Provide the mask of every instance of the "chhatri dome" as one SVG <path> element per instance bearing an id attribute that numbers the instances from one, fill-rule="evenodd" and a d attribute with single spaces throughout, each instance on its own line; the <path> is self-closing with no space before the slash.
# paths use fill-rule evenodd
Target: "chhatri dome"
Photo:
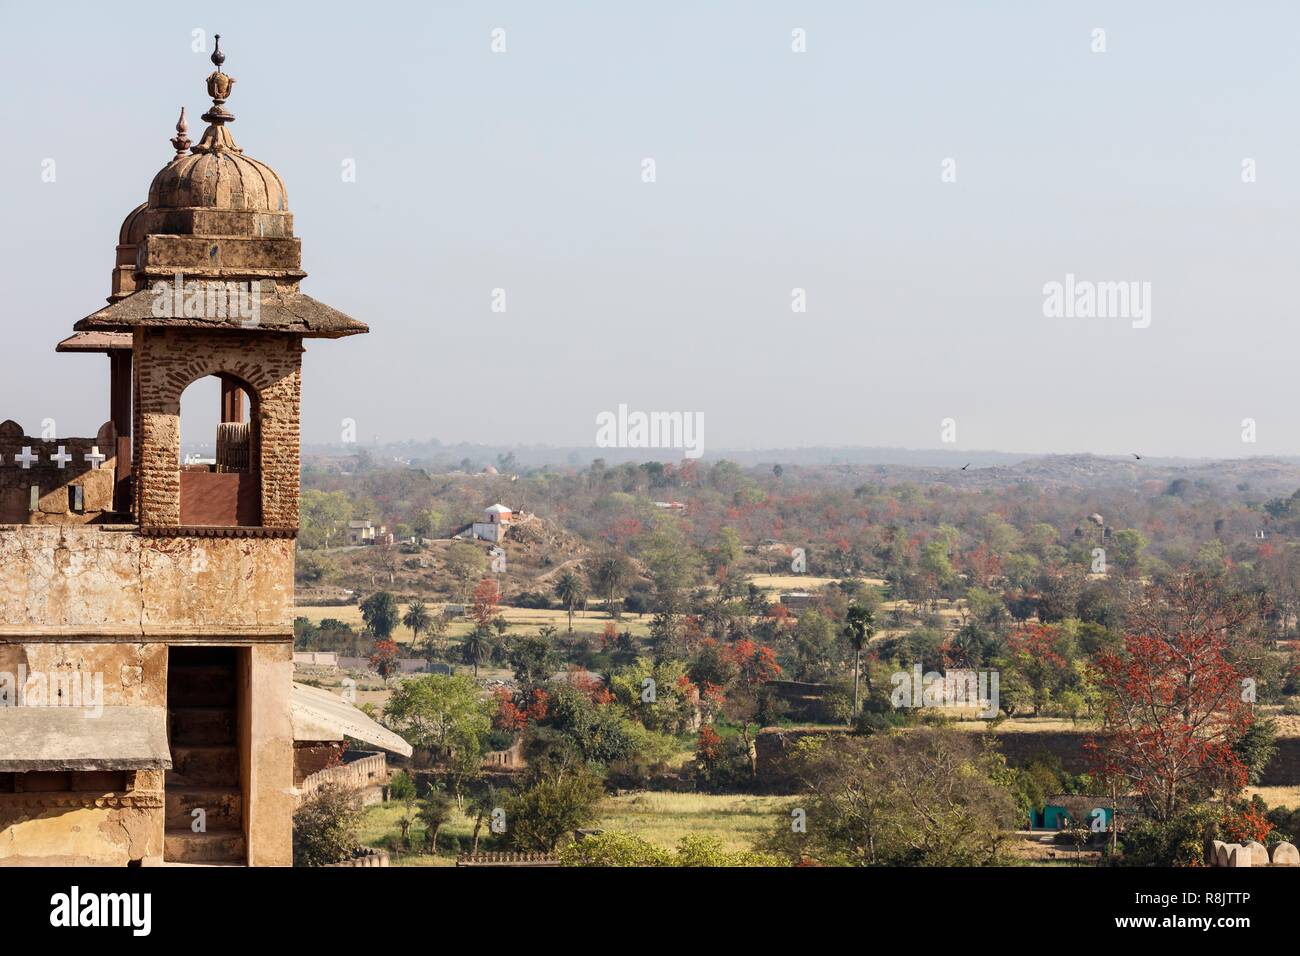
<path id="1" fill-rule="evenodd" d="M 188 145 L 183 108 L 173 144 L 178 154 L 154 179 L 150 187 L 148 207 L 159 209 L 191 208 L 196 207 L 257 211 L 287 212 L 286 194 L 282 180 L 270 167 L 244 154 L 227 127 L 236 118 L 223 107 L 236 81 L 220 70 L 226 56 L 221 53 L 217 36 L 212 61 L 217 68 L 207 79 L 208 94 L 213 98 L 212 108 L 201 117 L 209 124 L 199 143 L 186 152 Z"/>
<path id="2" fill-rule="evenodd" d="M 146 201 L 128 215 L 120 228 L 109 306 L 76 323 L 77 332 L 123 332 L 146 326 L 220 324 L 228 319 L 152 315 L 153 287 L 183 274 L 186 282 L 246 282 L 260 294 L 263 308 L 258 327 L 265 331 L 288 331 L 314 337 L 335 337 L 366 332 L 367 326 L 301 293 L 298 285 L 307 274 L 301 268 L 301 241 L 295 236 L 283 181 L 271 167 L 245 154 L 228 128 L 235 118 L 225 107 L 236 81 L 221 69 L 226 59 L 217 36 L 211 59 L 216 68 L 205 80 L 212 104 L 202 118 L 208 125 L 197 144 L 191 146 L 183 108 L 171 142 L 176 155 L 153 178 Z"/>

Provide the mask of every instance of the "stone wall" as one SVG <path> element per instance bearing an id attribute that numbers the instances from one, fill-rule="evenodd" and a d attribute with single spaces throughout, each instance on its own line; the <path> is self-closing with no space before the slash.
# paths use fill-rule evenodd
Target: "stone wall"
<path id="1" fill-rule="evenodd" d="M 148 637 L 292 635 L 294 542 L 290 539 L 177 537 L 143 537 L 122 526 L 0 526 L 0 640 L 55 636 Z"/>
<path id="2" fill-rule="evenodd" d="M 1214 840 L 1206 850 L 1206 861 L 1210 866 L 1227 867 L 1300 866 L 1300 851 L 1291 843 L 1284 841 L 1274 846 L 1270 858 L 1270 850 L 1254 840 L 1243 844 L 1232 844 Z"/>
<path id="3" fill-rule="evenodd" d="M 303 799 L 309 797 L 322 787 L 328 785 L 336 786 L 342 789 L 364 791 L 384 787 L 388 782 L 386 755 L 382 752 L 369 752 L 362 755 L 348 755 L 354 759 L 318 770 L 304 776 L 299 786 Z M 303 753 L 300 748 L 295 755 Z"/>
<path id="4" fill-rule="evenodd" d="M 146 537 L 126 525 L 0 526 L 0 671 L 101 675 L 104 706 L 166 707 L 168 646 L 179 643 L 246 646 L 240 690 L 240 768 L 249 864 L 290 865 L 293 807 L 293 732 L 289 701 L 292 683 L 293 541 L 285 538 Z M 14 863 L 123 865 L 136 859 L 150 865 L 163 860 L 165 814 L 161 772 L 151 788 L 124 794 L 0 794 L 0 866 Z"/>
<path id="5" fill-rule="evenodd" d="M 13 421 L 0 422 L 0 524 L 76 524 L 100 521 L 112 510 L 116 462 L 116 435 L 111 422 L 105 423 L 94 438 L 67 438 L 41 439 L 24 434 L 24 429 Z M 80 510 L 74 510 L 70 504 L 69 487 L 81 487 L 82 497 Z M 32 507 L 31 487 L 37 487 L 36 508 Z M 24 468 L 20 456 L 27 460 L 28 467 Z M 103 456 L 101 461 L 89 456 Z"/>
<path id="6" fill-rule="evenodd" d="M 67 792 L 0 794 L 0 866 L 124 866 L 134 861 L 144 865 L 158 865 L 163 859 L 164 819 L 163 771 L 150 770 L 131 773 L 129 790 L 121 792 Z"/>
<path id="7" fill-rule="evenodd" d="M 1025 765 L 1041 754 L 1058 758 L 1064 770 L 1075 774 L 1089 772 L 1089 761 L 1082 745 L 1089 735 L 1089 731 L 1019 731 L 1002 729 L 993 732 L 999 747 L 1012 765 Z M 790 773 L 788 754 L 798 740 L 810 734 L 844 733 L 849 731 L 831 728 L 801 729 L 766 728 L 755 739 L 757 769 L 760 786 L 769 792 L 784 793 L 794 792 L 796 784 Z M 1284 737 L 1277 740 L 1277 752 L 1263 772 L 1260 786 L 1300 786 L 1300 737 Z"/>

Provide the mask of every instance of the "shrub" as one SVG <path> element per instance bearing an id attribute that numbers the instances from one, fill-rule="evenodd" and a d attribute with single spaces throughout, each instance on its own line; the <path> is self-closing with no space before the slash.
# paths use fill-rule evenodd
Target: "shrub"
<path id="1" fill-rule="evenodd" d="M 352 857 L 360 844 L 357 835 L 361 814 L 360 805 L 355 793 L 327 784 L 300 806 L 293 818 L 293 853 L 295 866 L 316 867 L 342 862 Z"/>

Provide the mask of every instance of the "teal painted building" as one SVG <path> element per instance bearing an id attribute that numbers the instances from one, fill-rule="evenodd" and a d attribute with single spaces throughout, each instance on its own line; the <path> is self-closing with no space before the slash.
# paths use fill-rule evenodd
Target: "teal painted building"
<path id="1" fill-rule="evenodd" d="M 1054 795 L 1047 798 L 1043 807 L 1031 812 L 1030 830 L 1040 830 L 1057 831 L 1076 826 L 1091 827 L 1094 816 L 1094 810 L 1100 809 L 1104 817 L 1104 829 L 1109 829 L 1113 823 L 1114 811 L 1107 798 L 1069 795 Z"/>

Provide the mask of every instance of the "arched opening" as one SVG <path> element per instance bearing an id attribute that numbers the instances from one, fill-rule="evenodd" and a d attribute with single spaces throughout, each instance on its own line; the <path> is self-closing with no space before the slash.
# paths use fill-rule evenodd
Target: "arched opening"
<path id="1" fill-rule="evenodd" d="M 238 377 L 223 372 L 195 380 L 181 395 L 180 416 L 179 468 L 181 475 L 181 524 L 185 526 L 260 526 L 260 418 L 257 392 Z"/>

